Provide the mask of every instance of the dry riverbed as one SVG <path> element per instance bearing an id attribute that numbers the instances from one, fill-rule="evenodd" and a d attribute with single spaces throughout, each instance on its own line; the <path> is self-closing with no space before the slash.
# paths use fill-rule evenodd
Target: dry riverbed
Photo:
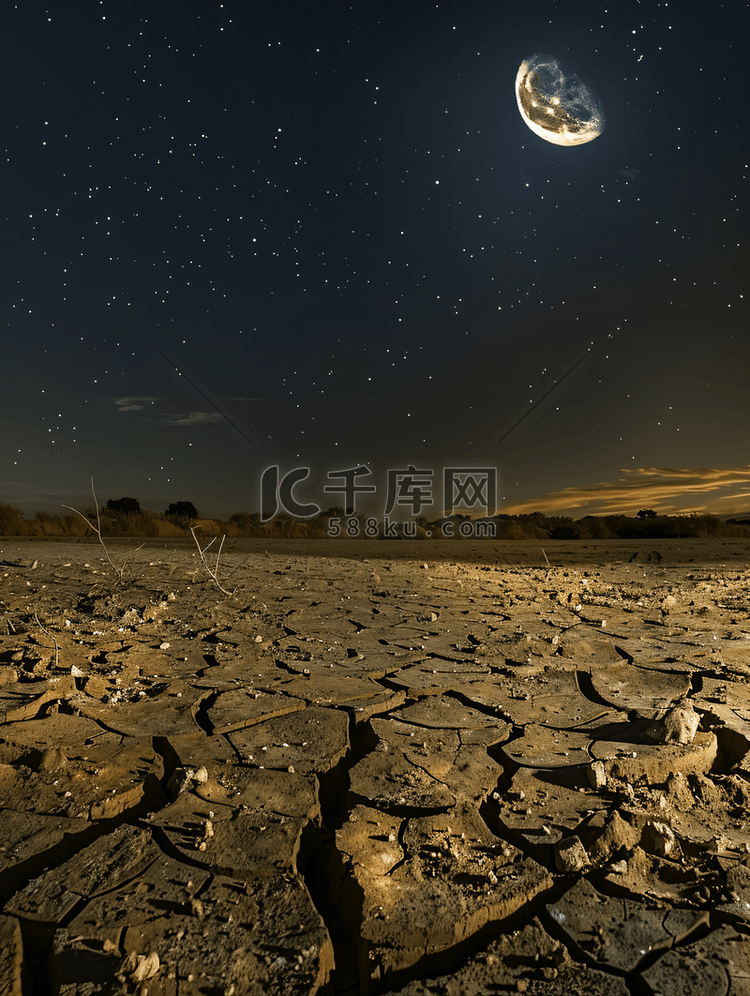
<path id="1" fill-rule="evenodd" d="M 750 556 L 747 541 L 548 543 L 236 541 L 222 552 L 216 586 L 192 546 L 161 541 L 111 543 L 109 551 L 121 581 L 98 543 L 0 539 L 0 991 L 4 994 L 195 996 L 389 994 L 465 996 L 516 992 L 548 996 L 735 996 L 750 993 Z"/>

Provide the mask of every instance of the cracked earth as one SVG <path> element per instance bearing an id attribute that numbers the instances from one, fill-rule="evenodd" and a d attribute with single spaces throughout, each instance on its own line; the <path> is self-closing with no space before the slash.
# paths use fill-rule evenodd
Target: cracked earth
<path id="1" fill-rule="evenodd" d="M 0 542 L 0 986 L 2 994 L 193 996 L 376 994 L 471 996 L 518 992 L 546 996 L 739 996 L 750 993 L 750 555 L 743 541 L 620 542 L 536 544 L 239 542 L 221 558 L 219 591 L 188 546 L 116 544 L 109 548 L 125 579 L 118 581 L 98 544 L 4 540 Z"/>

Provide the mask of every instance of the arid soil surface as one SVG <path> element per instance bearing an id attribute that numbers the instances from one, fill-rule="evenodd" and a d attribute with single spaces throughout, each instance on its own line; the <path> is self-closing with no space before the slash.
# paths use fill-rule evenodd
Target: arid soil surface
<path id="1" fill-rule="evenodd" d="M 216 586 L 190 544 L 126 541 L 108 546 L 121 581 L 98 543 L 0 539 L 0 992 L 5 996 L 132 994 L 143 996 L 300 996 L 340 993 L 466 996 L 519 993 L 553 996 L 741 996 L 750 992 L 750 550 L 746 541 L 547 543 L 236 541 L 222 553 Z"/>

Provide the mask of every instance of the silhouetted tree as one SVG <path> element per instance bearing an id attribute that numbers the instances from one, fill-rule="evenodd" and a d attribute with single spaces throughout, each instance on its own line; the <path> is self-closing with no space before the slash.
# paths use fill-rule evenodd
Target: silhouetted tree
<path id="1" fill-rule="evenodd" d="M 642 519 L 653 518 L 657 518 L 657 512 L 652 509 L 642 509 L 638 511 L 637 516 Z"/>
<path id="2" fill-rule="evenodd" d="M 168 518 L 192 520 L 199 518 L 199 512 L 193 503 L 188 501 L 178 501 L 180 502 L 171 503 L 167 509 L 165 515 Z"/>
<path id="3" fill-rule="evenodd" d="M 130 497 L 124 497 L 119 499 L 111 499 L 106 502 L 104 508 L 109 511 L 126 513 L 129 512 L 140 512 L 140 505 L 138 500 Z"/>

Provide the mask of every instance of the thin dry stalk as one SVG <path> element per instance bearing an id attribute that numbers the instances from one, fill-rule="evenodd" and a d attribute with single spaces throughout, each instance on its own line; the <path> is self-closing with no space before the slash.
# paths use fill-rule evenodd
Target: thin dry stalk
<path id="1" fill-rule="evenodd" d="M 47 630 L 40 621 L 36 612 L 34 617 L 37 624 L 44 634 L 53 641 L 55 648 L 55 667 L 57 670 L 59 663 L 59 646 L 55 637 L 50 633 Z"/>
<path id="2" fill-rule="evenodd" d="M 218 579 L 219 564 L 220 556 L 225 536 L 222 537 L 216 557 L 216 565 L 212 570 L 205 557 L 205 553 L 215 541 L 216 537 L 211 540 L 204 549 L 202 549 L 193 527 L 191 525 L 190 530 L 198 549 L 201 560 L 205 569 L 220 591 L 229 596 L 233 595 L 235 591 L 227 591 L 220 583 Z"/>
<path id="3" fill-rule="evenodd" d="M 123 563 L 121 568 L 115 564 L 104 542 L 101 531 L 101 523 L 100 512 L 97 498 L 94 487 L 94 480 L 92 476 L 91 483 L 91 488 L 96 510 L 96 526 L 80 511 L 70 506 L 64 505 L 63 506 L 78 514 L 96 534 L 109 562 L 117 577 L 118 583 L 122 583 L 124 579 L 124 573 L 127 563 Z M 144 544 L 141 544 L 136 551 L 141 549 Z"/>

